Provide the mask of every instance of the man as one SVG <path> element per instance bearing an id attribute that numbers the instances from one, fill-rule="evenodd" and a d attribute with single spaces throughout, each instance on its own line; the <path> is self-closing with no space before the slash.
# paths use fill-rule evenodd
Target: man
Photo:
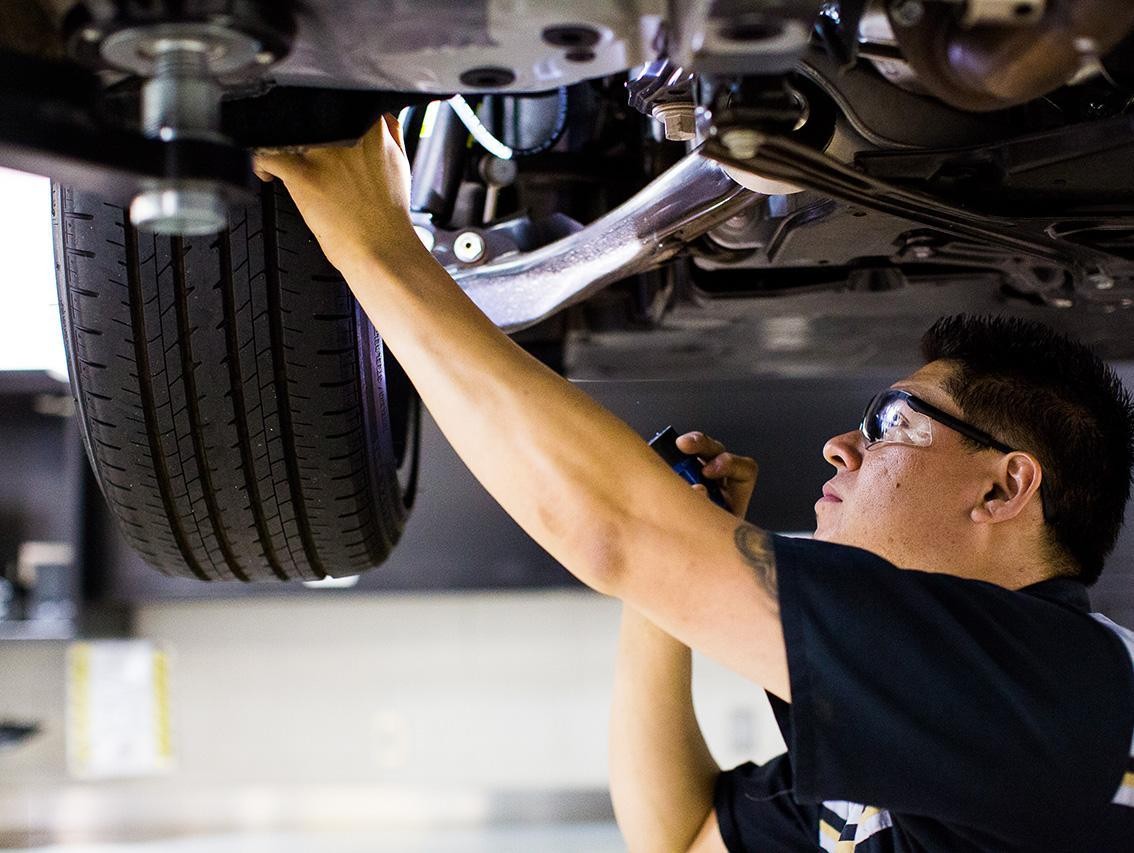
<path id="1" fill-rule="evenodd" d="M 783 540 L 731 516 L 685 486 L 630 428 L 518 348 L 477 310 L 415 238 L 408 215 L 408 169 L 397 123 L 389 116 L 353 147 L 259 157 L 257 171 L 284 180 L 314 233 L 414 382 L 438 424 L 471 471 L 521 526 L 581 581 L 626 603 L 612 738 L 612 790 L 621 827 L 634 850 L 852 850 L 1128 851 L 1134 838 L 1134 637 L 1088 616 L 1084 583 L 1093 581 L 1117 533 L 1129 488 L 1132 424 L 1129 399 L 1111 374 L 1085 351 L 1052 336 L 1028 339 L 1023 325 L 945 323 L 931 342 L 926 366 L 873 401 L 861 429 L 830 440 L 824 454 L 837 470 L 817 507 L 818 541 Z M 700 650 L 769 692 L 790 748 L 785 758 L 719 775 L 700 737 L 688 697 L 688 647 Z M 744 514 L 756 469 L 702 435 L 684 436 L 683 448 L 709 459 L 706 475 L 723 480 L 737 514 Z M 1053 385 L 1027 366 L 1053 346 L 1062 381 Z M 1011 367 L 1002 377 L 994 360 L 1010 357 Z"/>

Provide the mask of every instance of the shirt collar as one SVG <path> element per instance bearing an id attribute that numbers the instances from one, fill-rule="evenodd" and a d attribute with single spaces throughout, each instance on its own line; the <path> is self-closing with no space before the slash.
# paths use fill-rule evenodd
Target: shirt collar
<path id="1" fill-rule="evenodd" d="M 1021 592 L 1059 604 L 1084 613 L 1090 612 L 1091 607 L 1087 587 L 1080 581 L 1074 578 L 1066 577 L 1054 577 L 1021 588 Z"/>

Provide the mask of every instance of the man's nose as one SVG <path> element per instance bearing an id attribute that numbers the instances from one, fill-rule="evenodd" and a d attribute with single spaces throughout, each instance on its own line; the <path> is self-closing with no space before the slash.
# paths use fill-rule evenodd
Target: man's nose
<path id="1" fill-rule="evenodd" d="M 860 467 L 864 449 L 861 432 L 856 429 L 830 438 L 825 444 L 823 450 L 824 458 L 838 470 L 855 470 Z"/>

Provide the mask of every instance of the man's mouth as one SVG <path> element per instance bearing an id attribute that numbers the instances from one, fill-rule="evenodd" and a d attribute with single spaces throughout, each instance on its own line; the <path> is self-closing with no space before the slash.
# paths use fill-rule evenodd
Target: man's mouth
<path id="1" fill-rule="evenodd" d="M 843 502 L 841 498 L 828 483 L 823 486 L 822 495 L 818 502 L 823 503 L 830 502 L 839 503 Z"/>

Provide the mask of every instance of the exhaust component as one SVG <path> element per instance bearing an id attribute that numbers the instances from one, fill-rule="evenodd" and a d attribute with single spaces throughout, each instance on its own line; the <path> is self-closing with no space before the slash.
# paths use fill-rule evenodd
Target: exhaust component
<path id="1" fill-rule="evenodd" d="M 617 280 L 655 268 L 676 255 L 688 241 L 707 232 L 765 196 L 745 190 L 727 175 L 722 167 L 695 152 L 687 156 L 622 205 L 577 232 L 534 251 L 453 274 L 458 284 L 498 327 L 512 333 L 539 322 L 564 307 L 580 301 Z"/>
<path id="2" fill-rule="evenodd" d="M 1025 103 L 1069 82 L 1084 68 L 1096 63 L 1116 46 L 1134 27 L 1134 4 L 1127 0 L 1049 0 L 1041 18 L 1030 24 L 967 27 L 948 3 L 929 4 L 916 0 L 899 0 L 889 5 L 889 15 L 898 44 L 920 82 L 932 94 L 956 108 L 975 111 L 990 111 Z M 1026 20 L 1034 15 L 1034 3 L 1016 4 Z M 919 10 L 917 15 L 908 14 L 911 7 Z"/>

